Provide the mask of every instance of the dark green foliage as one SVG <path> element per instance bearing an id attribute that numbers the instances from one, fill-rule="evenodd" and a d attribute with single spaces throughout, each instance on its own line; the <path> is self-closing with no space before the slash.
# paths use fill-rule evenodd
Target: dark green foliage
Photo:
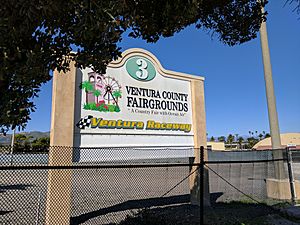
<path id="1" fill-rule="evenodd" d="M 40 137 L 42 138 L 37 138 L 32 141 L 31 143 L 32 147 L 39 146 L 44 146 L 49 147 L 50 145 L 50 138 L 48 137 Z"/>
<path id="2" fill-rule="evenodd" d="M 226 138 L 225 136 L 220 136 L 219 138 L 218 136 L 218 141 L 221 142 L 225 142 Z"/>
<path id="3" fill-rule="evenodd" d="M 256 138 L 254 137 L 250 137 L 248 138 L 247 139 L 247 143 L 246 148 L 248 149 L 252 149 L 255 144 L 259 142 L 260 141 Z"/>
<path id="4" fill-rule="evenodd" d="M 226 140 L 227 145 L 228 144 L 232 144 L 234 141 L 234 136 L 231 134 L 229 134 Z"/>
<path id="5" fill-rule="evenodd" d="M 220 142 L 225 142 L 226 146 L 225 144 L 226 149 L 231 149 L 235 148 L 240 149 L 252 149 L 256 143 L 257 145 L 257 143 L 265 138 L 271 137 L 270 136 L 270 134 L 263 131 L 261 133 L 257 131 L 253 132 L 254 131 L 249 131 L 249 137 L 245 139 L 237 134 L 234 135 L 230 134 L 227 137 L 223 136 L 218 137 L 217 140 Z M 211 137 L 210 141 L 215 141 L 215 137 Z"/>
<path id="6" fill-rule="evenodd" d="M 266 133 L 264 138 L 267 138 L 272 136 L 268 133 Z"/>
<path id="7" fill-rule="evenodd" d="M 50 138 L 48 137 L 42 137 L 33 139 L 33 138 L 34 137 L 23 134 L 16 134 L 15 137 L 15 139 L 13 151 L 15 153 L 27 152 L 34 153 L 48 152 L 50 144 Z"/>
<path id="8" fill-rule="evenodd" d="M 8 128 L 17 126 L 24 128 L 30 118 L 30 114 L 35 108 L 32 99 L 38 95 L 41 84 L 48 82 L 51 78 L 50 71 L 56 70 L 61 71 L 68 71 L 71 60 L 75 61 L 77 67 L 84 68 L 91 65 L 98 72 L 105 72 L 107 63 L 120 56 L 121 52 L 117 44 L 126 30 L 130 30 L 129 36 L 135 38 L 141 38 L 149 42 L 155 42 L 162 37 L 169 37 L 180 31 L 189 25 L 195 24 L 197 28 L 201 28 L 218 37 L 221 42 L 230 45 L 240 44 L 256 37 L 261 23 L 265 16 L 261 14 L 261 5 L 255 0 L 214 0 L 210 1 L 190 0 L 130 0 L 102 1 L 90 0 L 84 1 L 74 0 L 70 1 L 60 0 L 53 1 L 23 0 L 2 0 L 0 11 L 0 80 L 0 128 L 3 132 Z M 77 53 L 71 52 L 71 45 L 78 46 Z"/>

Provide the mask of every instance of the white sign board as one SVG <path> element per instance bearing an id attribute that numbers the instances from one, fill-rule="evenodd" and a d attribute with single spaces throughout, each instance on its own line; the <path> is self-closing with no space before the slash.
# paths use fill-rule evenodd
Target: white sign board
<path id="1" fill-rule="evenodd" d="M 192 101 L 190 80 L 166 74 L 155 57 L 148 57 L 144 54 L 128 54 L 119 61 L 111 63 L 107 68 L 106 74 L 100 74 L 95 72 L 90 68 L 85 69 L 77 72 L 75 107 L 75 115 L 76 125 L 74 137 L 75 145 L 79 147 L 150 147 L 154 148 L 171 147 L 182 148 L 193 147 Z"/>

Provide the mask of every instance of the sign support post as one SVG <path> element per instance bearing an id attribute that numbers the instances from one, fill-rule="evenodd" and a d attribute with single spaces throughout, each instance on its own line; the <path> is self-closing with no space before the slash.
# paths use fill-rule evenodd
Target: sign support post
<path id="1" fill-rule="evenodd" d="M 200 146 L 206 146 L 206 122 L 205 111 L 204 88 L 204 81 L 193 80 L 191 81 L 192 103 L 193 118 L 194 144 L 194 163 L 200 163 Z M 209 188 L 208 173 L 207 169 L 204 168 L 204 175 L 203 179 L 204 183 L 204 190 L 200 190 L 200 177 L 199 170 L 193 174 L 190 178 L 191 203 L 195 205 L 200 205 L 200 193 L 203 192 L 204 197 L 203 202 L 205 206 L 209 206 L 210 204 Z M 204 160 L 208 160 L 207 151 L 204 151 Z M 198 167 L 192 167 L 193 172 Z"/>
<path id="2" fill-rule="evenodd" d="M 60 74 L 56 71 L 54 72 L 53 79 L 53 91 L 51 123 L 50 145 L 51 147 L 49 154 L 49 166 L 67 166 L 72 165 L 74 130 L 74 117 L 75 95 L 75 88 L 76 68 L 73 61 L 70 66 L 70 71 L 64 74 Z M 48 187 L 46 205 L 46 213 L 45 224 L 50 225 L 57 224 L 66 225 L 70 225 L 71 200 L 72 174 L 72 170 L 48 170 Z"/>

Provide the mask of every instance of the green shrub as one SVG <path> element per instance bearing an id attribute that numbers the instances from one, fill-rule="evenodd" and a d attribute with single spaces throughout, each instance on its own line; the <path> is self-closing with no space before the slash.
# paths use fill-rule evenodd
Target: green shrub
<path id="1" fill-rule="evenodd" d="M 97 108 L 96 103 L 87 103 L 85 104 L 84 104 L 83 108 L 87 110 L 97 110 Z"/>
<path id="2" fill-rule="evenodd" d="M 115 106 L 113 105 L 108 105 L 108 109 L 110 112 L 114 112 L 115 110 Z"/>
<path id="3" fill-rule="evenodd" d="M 101 104 L 98 109 L 100 112 L 107 112 L 108 110 L 108 106 L 105 104 Z"/>
<path id="4" fill-rule="evenodd" d="M 115 106 L 115 110 L 114 108 L 115 112 L 120 112 L 120 110 L 119 106 Z"/>
<path id="5" fill-rule="evenodd" d="M 92 110 L 97 110 L 97 108 L 96 103 L 89 103 L 91 111 Z"/>
<path id="6" fill-rule="evenodd" d="M 85 103 L 83 107 L 83 109 L 89 110 L 90 108 L 88 103 Z"/>
<path id="7" fill-rule="evenodd" d="M 99 105 L 98 103 L 98 105 L 95 103 L 86 103 L 83 105 L 83 109 L 88 110 L 96 110 L 102 112 L 120 112 L 120 108 L 118 106 L 112 105 L 103 104 Z"/>

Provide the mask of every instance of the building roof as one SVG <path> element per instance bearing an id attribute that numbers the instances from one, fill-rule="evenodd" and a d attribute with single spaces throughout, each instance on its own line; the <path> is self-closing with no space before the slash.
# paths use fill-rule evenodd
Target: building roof
<path id="1" fill-rule="evenodd" d="M 280 134 L 281 142 L 282 147 L 287 147 L 287 145 L 291 144 L 296 145 L 296 148 L 299 149 L 300 149 L 300 133 L 283 133 L 285 134 Z M 266 149 L 271 149 L 271 138 L 269 137 L 270 138 L 266 138 L 260 141 L 256 144 L 254 145 L 253 149 L 261 150 Z"/>
<path id="2" fill-rule="evenodd" d="M 207 144 L 207 148 L 211 150 L 225 150 L 225 144 L 224 142 L 212 141 L 214 142 L 208 141 Z"/>

